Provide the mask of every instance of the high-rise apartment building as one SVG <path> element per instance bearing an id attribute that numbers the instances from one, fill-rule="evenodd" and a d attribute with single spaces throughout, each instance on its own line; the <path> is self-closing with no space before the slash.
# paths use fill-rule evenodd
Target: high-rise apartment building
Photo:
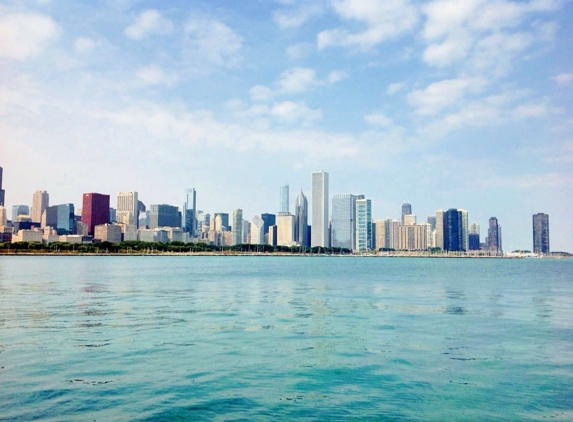
<path id="1" fill-rule="evenodd" d="M 548 214 L 541 213 L 537 213 L 532 216 L 533 230 L 533 252 L 539 254 L 550 254 L 549 222 L 549 218 Z"/>
<path id="2" fill-rule="evenodd" d="M 289 213 L 289 185 L 285 185 L 280 187 L 280 196 L 279 213 Z"/>
<path id="3" fill-rule="evenodd" d="M 139 215 L 139 211 L 138 192 L 131 191 L 129 192 L 119 192 L 117 196 L 117 200 L 116 217 L 117 221 L 123 223 L 128 224 L 132 224 L 138 225 Z"/>
<path id="4" fill-rule="evenodd" d="M 194 188 L 186 189 L 186 199 L 183 208 L 183 223 L 182 225 L 185 232 L 191 234 L 189 235 L 194 235 L 197 229 L 197 220 L 196 197 L 196 192 Z"/>
<path id="5" fill-rule="evenodd" d="M 407 215 L 411 215 L 412 213 L 412 207 L 410 203 L 408 202 L 406 202 L 402 204 L 401 219 L 401 224 L 404 225 L 406 224 L 405 220 L 405 216 Z"/>
<path id="6" fill-rule="evenodd" d="M 87 234 L 93 236 L 95 226 L 105 224 L 109 222 L 109 212 L 110 196 L 105 194 L 95 193 L 84 193 L 82 203 L 82 221 L 87 227 Z"/>
<path id="7" fill-rule="evenodd" d="M 352 250 L 356 250 L 356 201 L 359 199 L 364 199 L 364 195 L 342 194 L 338 195 L 334 195 L 332 199 L 331 232 L 331 247 L 344 248 Z"/>
<path id="8" fill-rule="evenodd" d="M 237 209 L 232 212 L 232 236 L 231 245 L 237 245 L 242 243 L 243 235 L 243 214 L 242 209 Z"/>
<path id="9" fill-rule="evenodd" d="M 491 217 L 489 220 L 488 234 L 487 241 L 487 249 L 490 253 L 494 253 L 496 254 L 502 252 L 501 235 L 501 227 L 496 217 Z"/>
<path id="10" fill-rule="evenodd" d="M 45 210 L 49 205 L 49 194 L 45 191 L 38 190 L 33 194 L 32 205 L 32 213 L 31 218 L 32 222 L 36 223 L 40 223 L 42 220 L 42 216 Z"/>
<path id="11" fill-rule="evenodd" d="M 311 194 L 312 198 L 312 219 L 311 242 L 311 246 L 328 247 L 329 243 L 329 176 L 327 172 L 321 171 L 312 172 L 312 177 L 311 184 L 312 190 Z"/>
<path id="12" fill-rule="evenodd" d="M 372 207 L 370 199 L 356 199 L 356 245 L 355 250 L 360 251 L 366 251 L 371 249 L 372 241 Z"/>
<path id="13" fill-rule="evenodd" d="M 2 186 L 3 180 L 3 169 L 4 168 L 0 167 L 0 206 L 4 207 L 5 205 L 5 191 Z"/>
<path id="14" fill-rule="evenodd" d="M 408 214 L 403 216 L 403 220 L 402 224 L 405 225 L 415 225 L 417 221 L 416 216 L 417 215 L 412 214 Z"/>
<path id="15" fill-rule="evenodd" d="M 309 247 L 308 224 L 308 202 L 306 197 L 301 190 L 295 201 L 295 240 L 300 246 L 305 247 Z"/>

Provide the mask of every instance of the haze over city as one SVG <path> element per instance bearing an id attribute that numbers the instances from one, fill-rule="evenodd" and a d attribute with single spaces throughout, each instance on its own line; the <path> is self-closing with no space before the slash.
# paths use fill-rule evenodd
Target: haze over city
<path id="1" fill-rule="evenodd" d="M 362 194 L 372 200 L 372 219 L 399 218 L 401 203 L 409 201 L 420 221 L 439 209 L 462 208 L 469 211 L 469 219 L 485 228 L 489 217 L 496 216 L 503 227 L 504 250 L 531 249 L 531 216 L 542 211 L 551 217 L 551 250 L 573 251 L 572 193 L 573 175 L 572 91 L 573 87 L 573 18 L 570 1 L 406 1 L 333 0 L 319 1 L 171 2 L 164 4 L 135 1 L 7 1 L 0 5 L 0 162 L 4 170 L 5 205 L 29 204 L 36 189 L 48 190 L 51 204 L 74 203 L 79 207 L 84 192 L 101 192 L 111 195 L 113 207 L 117 191 L 137 191 L 145 204 L 181 204 L 187 187 L 197 189 L 197 209 L 212 213 L 242 208 L 245 218 L 279 209 L 279 186 L 289 184 L 294 197 L 301 188 L 310 195 L 310 173 L 321 168 L 330 173 L 330 194 Z"/>

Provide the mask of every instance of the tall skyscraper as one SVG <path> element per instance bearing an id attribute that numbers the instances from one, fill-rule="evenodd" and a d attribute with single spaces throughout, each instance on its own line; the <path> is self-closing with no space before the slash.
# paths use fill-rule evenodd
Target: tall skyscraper
<path id="1" fill-rule="evenodd" d="M 473 223 L 470 225 L 469 242 L 469 250 L 480 250 L 480 227 L 478 223 Z"/>
<path id="2" fill-rule="evenodd" d="M 264 228 L 264 232 L 267 236 L 269 232 L 269 228 L 275 225 L 276 223 L 276 215 L 274 214 L 264 213 L 260 215 L 265 224 Z"/>
<path id="3" fill-rule="evenodd" d="M 445 250 L 444 245 L 444 211 L 442 210 L 437 210 L 436 213 L 436 218 L 435 241 L 435 246 L 440 249 Z"/>
<path id="4" fill-rule="evenodd" d="M 539 213 L 532 216 L 533 230 L 533 252 L 539 254 L 550 254 L 549 222 L 549 218 L 548 214 Z"/>
<path id="5" fill-rule="evenodd" d="M 149 228 L 153 229 L 161 227 L 181 227 L 181 215 L 177 206 L 170 205 L 166 204 L 152 204 L 148 212 L 149 218 Z"/>
<path id="6" fill-rule="evenodd" d="M 285 185 L 280 187 L 280 202 L 279 213 L 289 213 L 289 185 Z"/>
<path id="7" fill-rule="evenodd" d="M 42 191 L 38 190 L 33 194 L 32 205 L 32 213 L 31 218 L 32 222 L 39 223 L 42 221 L 42 215 L 47 207 L 49 206 L 49 195 L 46 191 Z"/>
<path id="8" fill-rule="evenodd" d="M 301 190 L 295 201 L 295 240 L 300 246 L 307 247 L 309 246 L 308 237 L 308 202 L 306 197 Z"/>
<path id="9" fill-rule="evenodd" d="M 276 219 L 276 232 L 277 230 L 276 244 L 284 246 L 290 246 L 294 245 L 295 225 L 295 216 L 289 213 L 279 213 Z"/>
<path id="10" fill-rule="evenodd" d="M 328 173 L 323 171 L 317 171 L 312 173 L 312 190 L 311 194 L 312 198 L 312 219 L 311 242 L 311 246 L 328 247 L 329 243 L 329 177 Z"/>
<path id="11" fill-rule="evenodd" d="M 412 207 L 410 203 L 406 202 L 402 204 L 401 223 L 403 226 L 405 223 L 405 216 L 407 215 L 411 215 L 412 213 Z"/>
<path id="12" fill-rule="evenodd" d="M 436 228 L 436 217 L 434 216 L 429 216 L 427 217 L 427 221 L 430 225 L 430 229 L 432 230 L 435 230 Z"/>
<path id="13" fill-rule="evenodd" d="M 5 191 L 2 187 L 3 177 L 3 169 L 4 168 L 0 167 L 0 206 L 4 207 L 5 205 Z"/>
<path id="14" fill-rule="evenodd" d="M 370 249 L 372 244 L 372 218 L 371 214 L 372 210 L 371 199 L 356 199 L 356 243 L 355 250 L 360 251 L 366 251 Z"/>
<path id="15" fill-rule="evenodd" d="M 94 235 L 94 229 L 96 225 L 105 224 L 109 222 L 109 212 L 110 196 L 105 194 L 95 193 L 83 193 L 82 210 L 82 222 L 88 227 L 88 235 Z"/>
<path id="16" fill-rule="evenodd" d="M 487 250 L 491 253 L 498 253 L 502 251 L 501 244 L 501 228 L 496 217 L 491 217 L 489 220 L 488 234 L 487 241 Z"/>
<path id="17" fill-rule="evenodd" d="M 331 247 L 344 248 L 352 250 L 356 250 L 356 201 L 359 199 L 364 199 L 364 195 L 342 194 L 338 195 L 334 195 L 332 199 L 331 232 Z"/>
<path id="18" fill-rule="evenodd" d="M 182 225 L 185 232 L 194 235 L 197 229 L 197 220 L 196 197 L 196 192 L 194 188 L 186 189 L 186 199 L 183 208 L 183 223 Z"/>
<path id="19" fill-rule="evenodd" d="M 232 212 L 232 240 L 231 245 L 237 245 L 242 243 L 243 235 L 243 214 L 242 209 L 237 209 Z"/>
<path id="20" fill-rule="evenodd" d="M 461 216 L 462 234 L 462 250 L 466 251 L 469 250 L 469 215 L 467 210 L 461 209 L 459 211 Z"/>
<path id="21" fill-rule="evenodd" d="M 122 192 L 118 193 L 117 198 L 117 202 L 116 217 L 117 221 L 123 223 L 128 224 L 132 224 L 129 222 L 134 222 L 135 225 L 138 225 L 139 211 L 138 192 L 132 191 L 128 192 Z"/>
<path id="22" fill-rule="evenodd" d="M 443 224 L 443 249 L 447 251 L 465 251 L 464 246 L 463 237 L 464 235 L 462 226 L 463 222 L 462 211 L 457 209 L 450 209 L 444 213 Z"/>
<path id="23" fill-rule="evenodd" d="M 73 234 L 75 217 L 74 205 L 70 203 L 64 204 L 47 207 L 45 211 L 46 218 L 45 227 L 52 227 L 60 235 Z"/>

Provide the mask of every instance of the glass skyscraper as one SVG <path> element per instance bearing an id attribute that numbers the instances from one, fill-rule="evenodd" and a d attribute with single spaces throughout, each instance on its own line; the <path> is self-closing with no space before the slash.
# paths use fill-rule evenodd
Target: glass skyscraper
<path id="1" fill-rule="evenodd" d="M 539 254 L 550 254 L 549 231 L 549 218 L 548 214 L 539 213 L 532 216 L 533 230 L 533 252 Z"/>
<path id="2" fill-rule="evenodd" d="M 311 242 L 311 246 L 328 247 L 329 245 L 329 226 L 328 222 L 329 214 L 329 176 L 327 172 L 321 171 L 312 172 L 312 219 Z"/>

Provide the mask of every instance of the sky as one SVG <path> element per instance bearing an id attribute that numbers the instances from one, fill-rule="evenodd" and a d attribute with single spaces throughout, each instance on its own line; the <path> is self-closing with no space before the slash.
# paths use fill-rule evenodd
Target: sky
<path id="1" fill-rule="evenodd" d="M 322 169 L 330 174 L 330 195 L 353 193 L 372 199 L 373 219 L 399 218 L 403 201 L 409 201 L 420 223 L 439 209 L 467 208 L 470 222 L 479 222 L 483 239 L 490 216 L 497 217 L 503 229 L 503 250 L 532 249 L 531 217 L 540 211 L 549 214 L 552 251 L 573 251 L 573 2 L 566 0 L 242 0 L 147 1 L 125 0 L 0 0 L 0 166 L 4 168 L 5 205 L 31 204 L 34 190 L 48 190 L 51 205 L 73 202 L 79 209 L 83 192 L 109 193 L 114 207 L 118 191 L 137 191 L 145 205 L 161 203 L 182 205 L 187 187 L 197 189 L 197 208 L 211 213 L 241 209 L 248 220 L 256 214 L 279 211 L 279 186 L 289 184 L 291 208 L 300 189 L 310 198 L 311 172 Z"/>

